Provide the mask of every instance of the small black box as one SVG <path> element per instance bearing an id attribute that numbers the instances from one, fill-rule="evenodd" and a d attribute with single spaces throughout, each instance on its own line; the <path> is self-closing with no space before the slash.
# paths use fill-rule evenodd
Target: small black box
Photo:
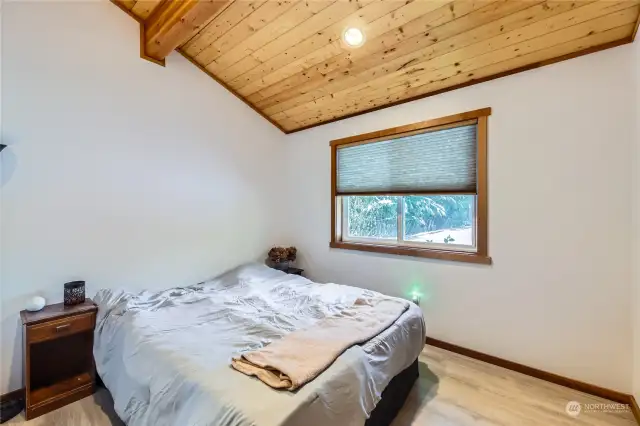
<path id="1" fill-rule="evenodd" d="M 85 281 L 74 281 L 64 284 L 64 305 L 76 305 L 85 302 Z"/>

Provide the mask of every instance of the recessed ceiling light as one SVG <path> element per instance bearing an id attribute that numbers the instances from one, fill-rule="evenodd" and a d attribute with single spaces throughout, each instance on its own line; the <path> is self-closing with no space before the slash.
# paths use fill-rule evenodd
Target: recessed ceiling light
<path id="1" fill-rule="evenodd" d="M 359 47 L 364 43 L 365 39 L 363 32 L 360 29 L 351 27 L 353 28 L 347 28 L 343 34 L 343 38 L 346 44 L 352 47 Z"/>

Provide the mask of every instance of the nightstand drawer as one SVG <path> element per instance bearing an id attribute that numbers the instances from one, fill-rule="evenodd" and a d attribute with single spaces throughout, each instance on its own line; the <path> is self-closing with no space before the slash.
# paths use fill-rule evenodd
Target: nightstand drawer
<path id="1" fill-rule="evenodd" d="M 58 320 L 53 322 L 48 322 L 44 324 L 29 326 L 27 328 L 27 343 L 43 341 L 84 331 L 93 330 L 94 326 L 95 316 L 93 313 L 88 313 Z"/>

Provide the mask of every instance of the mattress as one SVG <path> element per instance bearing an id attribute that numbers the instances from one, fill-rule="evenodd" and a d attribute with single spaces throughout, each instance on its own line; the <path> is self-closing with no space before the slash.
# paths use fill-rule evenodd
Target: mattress
<path id="1" fill-rule="evenodd" d="M 421 310 L 413 304 L 393 325 L 363 345 L 351 347 L 318 377 L 295 392 L 273 390 L 258 380 L 235 371 L 230 366 L 230 357 L 241 352 L 261 348 L 293 331 L 310 326 L 320 319 L 339 312 L 362 296 L 378 294 L 368 290 L 336 284 L 318 284 L 299 276 L 286 274 L 258 264 L 247 264 L 198 285 L 153 292 L 130 293 L 124 290 L 100 290 L 94 300 L 99 306 L 95 336 L 94 353 L 97 371 L 112 395 L 116 413 L 130 426 L 162 425 L 183 426 L 291 426 L 362 425 L 380 399 L 380 395 L 392 378 L 414 362 L 425 344 L 425 326 Z"/>

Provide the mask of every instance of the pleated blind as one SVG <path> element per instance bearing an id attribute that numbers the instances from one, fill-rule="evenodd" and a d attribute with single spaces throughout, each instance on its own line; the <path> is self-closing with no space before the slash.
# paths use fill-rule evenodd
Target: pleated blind
<path id="1" fill-rule="evenodd" d="M 456 127 L 430 131 L 392 139 L 361 144 L 346 145 L 337 149 L 336 167 L 337 179 L 337 195 L 389 194 L 398 193 L 421 194 L 456 193 L 476 193 L 477 124 L 467 124 Z"/>

